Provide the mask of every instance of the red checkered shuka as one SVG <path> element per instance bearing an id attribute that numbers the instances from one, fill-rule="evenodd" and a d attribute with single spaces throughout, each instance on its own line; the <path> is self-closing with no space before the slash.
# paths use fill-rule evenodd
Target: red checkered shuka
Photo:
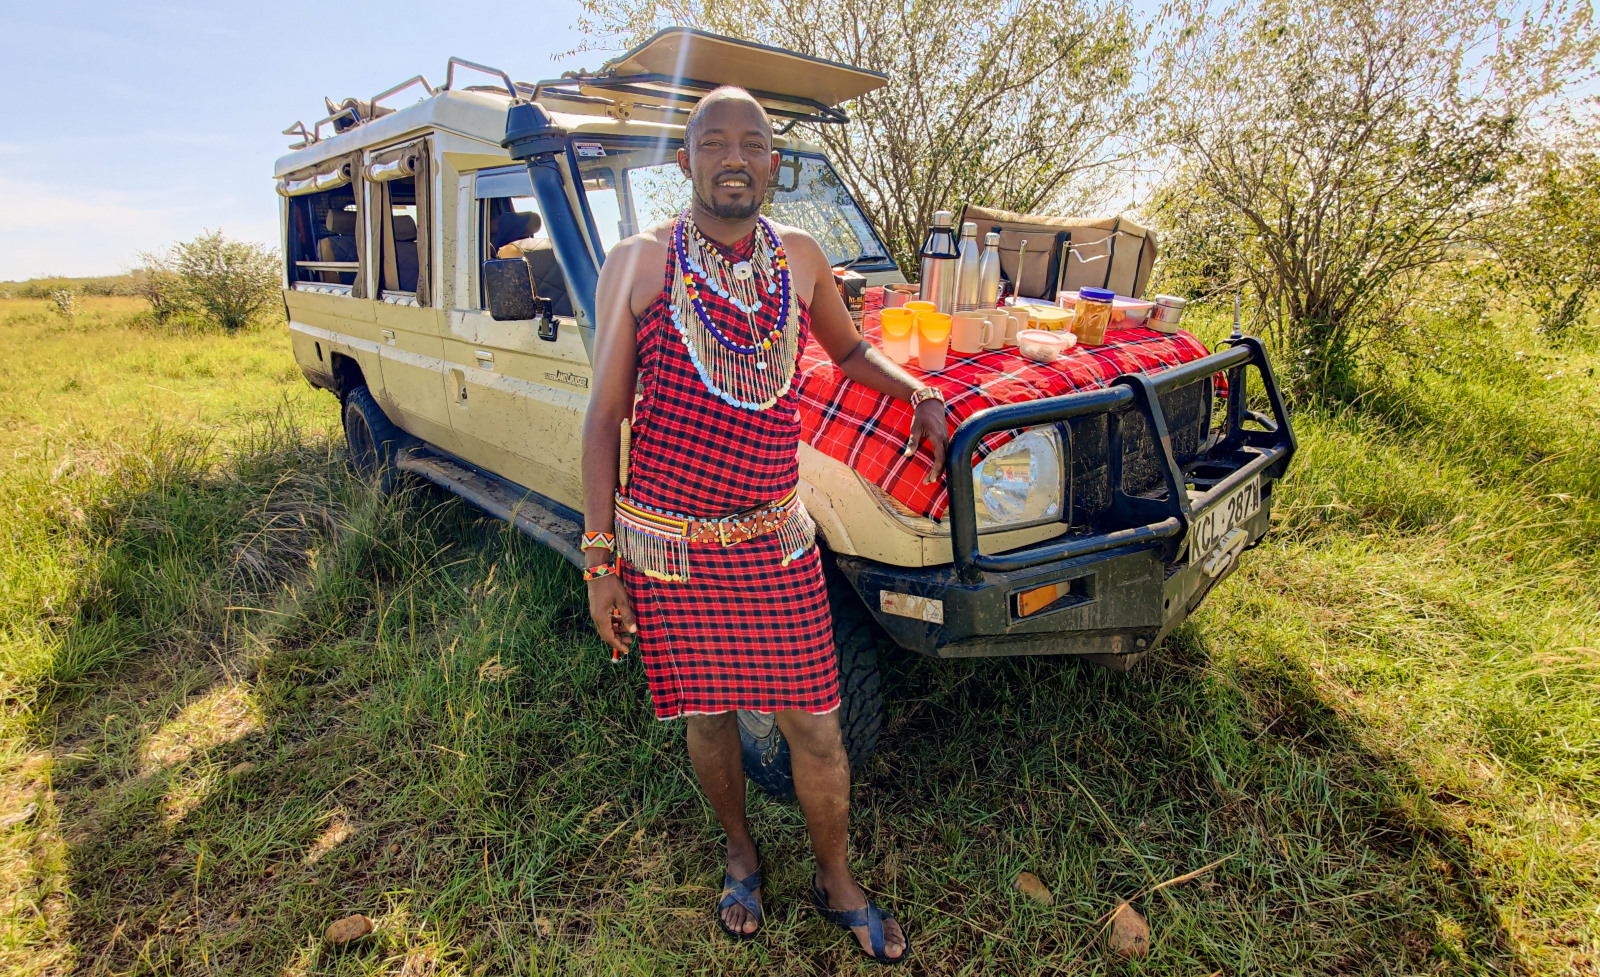
<path id="1" fill-rule="evenodd" d="M 907 403 L 849 381 L 817 343 L 811 343 L 802 351 L 798 384 L 802 441 L 849 466 L 911 510 L 937 520 L 948 510 L 948 491 L 942 479 L 933 484 L 923 484 L 933 458 L 925 444 L 909 459 L 903 455 L 914 414 Z M 1206 347 L 1190 333 L 1164 334 L 1142 327 L 1107 331 L 1105 344 L 1098 347 L 1076 346 L 1049 365 L 1025 359 L 1015 346 L 968 355 L 950 351 L 945 370 L 925 373 L 913 364 L 904 368 L 920 381 L 945 393 L 950 431 L 978 412 L 996 405 L 1021 402 L 1103 387 L 1123 373 L 1152 373 L 1208 355 Z M 882 289 L 868 289 L 863 333 L 869 342 L 878 347 Z M 1002 430 L 984 439 L 977 452 L 982 458 L 1016 435 Z"/>
<path id="2" fill-rule="evenodd" d="M 786 565 L 779 532 L 724 547 L 717 543 L 689 545 L 690 578 L 671 582 L 650 578 L 623 560 L 620 572 L 639 626 L 639 645 L 657 716 L 661 719 L 742 709 L 829 712 L 839 705 L 837 670 L 820 553 L 815 546 Z M 672 262 L 669 255 L 666 288 L 638 322 L 636 334 L 639 393 L 633 416 L 628 497 L 635 503 L 702 519 L 718 518 L 783 497 L 798 485 L 798 386 L 794 386 L 770 408 L 755 412 L 730 405 L 706 388 L 674 326 L 669 309 Z M 725 299 L 702 290 L 702 304 L 724 335 L 748 336 L 749 321 Z M 776 302 L 766 301 L 756 316 L 758 330 L 770 329 L 777 316 Z M 754 238 L 723 251 L 732 261 L 747 259 L 754 246 Z M 804 347 L 809 329 L 809 312 L 801 302 L 799 344 Z"/>

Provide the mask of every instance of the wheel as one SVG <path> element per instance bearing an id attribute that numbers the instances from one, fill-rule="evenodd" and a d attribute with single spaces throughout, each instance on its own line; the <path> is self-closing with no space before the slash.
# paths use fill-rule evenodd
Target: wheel
<path id="1" fill-rule="evenodd" d="M 347 441 L 349 462 L 358 475 L 372 484 L 383 494 L 389 494 L 396 486 L 399 475 L 394 463 L 398 454 L 411 438 L 390 421 L 373 398 L 365 385 L 352 388 L 343 400 L 343 425 Z"/>
<path id="2" fill-rule="evenodd" d="M 846 581 L 831 571 L 826 573 L 841 691 L 840 719 L 843 742 L 853 771 L 860 769 L 876 748 L 883 722 L 883 699 L 877 649 L 879 631 L 875 621 Z M 789 748 L 772 714 L 742 709 L 737 713 L 745 774 L 771 796 L 785 800 L 795 796 Z"/>

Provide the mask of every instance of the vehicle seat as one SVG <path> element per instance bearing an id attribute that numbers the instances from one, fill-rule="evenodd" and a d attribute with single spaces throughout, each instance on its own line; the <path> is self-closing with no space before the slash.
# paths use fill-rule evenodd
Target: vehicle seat
<path id="1" fill-rule="evenodd" d="M 410 216 L 402 214 L 394 216 L 392 222 L 398 282 L 396 290 L 404 292 L 415 292 L 418 276 L 417 230 L 415 220 Z"/>
<path id="2" fill-rule="evenodd" d="M 551 303 L 553 314 L 568 317 L 573 316 L 573 308 L 562 271 L 552 245 L 546 240 L 541 240 L 523 254 L 530 267 L 533 287 L 539 295 Z"/>
<path id="3" fill-rule="evenodd" d="M 317 257 L 321 262 L 346 261 L 353 262 L 358 260 L 355 234 L 356 228 L 356 212 L 330 208 L 325 217 L 326 235 L 317 241 Z M 347 282 L 353 278 L 353 272 L 328 271 L 319 272 L 319 279 L 324 282 L 333 283 Z"/>
<path id="4" fill-rule="evenodd" d="M 541 217 L 535 213 L 503 212 L 495 216 L 492 227 L 491 248 L 496 258 L 516 257 L 521 255 L 504 253 L 508 246 L 517 245 L 519 251 L 524 253 L 536 245 L 534 238 L 539 232 L 542 225 Z"/>

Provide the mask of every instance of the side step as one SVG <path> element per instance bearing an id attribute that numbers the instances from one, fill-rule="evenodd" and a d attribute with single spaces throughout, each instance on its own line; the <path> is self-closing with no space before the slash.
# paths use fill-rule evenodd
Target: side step
<path id="1" fill-rule="evenodd" d="M 584 566 L 581 551 L 582 524 L 580 515 L 564 505 L 432 448 L 424 447 L 400 452 L 396 460 L 396 468 L 425 479 L 467 500 L 490 514 L 505 520 L 530 537 L 554 550 L 575 566 Z"/>

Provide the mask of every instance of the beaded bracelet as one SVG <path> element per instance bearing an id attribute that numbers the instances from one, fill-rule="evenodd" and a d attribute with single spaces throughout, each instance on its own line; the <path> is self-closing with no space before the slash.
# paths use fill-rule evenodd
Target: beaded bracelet
<path id="1" fill-rule="evenodd" d="M 583 578 L 585 583 L 602 577 L 616 575 L 618 572 L 617 566 L 613 563 L 608 563 L 584 568 L 583 573 Z"/>
<path id="2" fill-rule="evenodd" d="M 583 532 L 581 549 L 589 549 L 594 548 L 614 552 L 615 548 L 615 538 L 612 533 L 601 531 L 596 532 Z"/>
<path id="3" fill-rule="evenodd" d="M 930 400 L 936 400 L 943 404 L 945 403 L 945 397 L 942 391 L 932 386 L 925 386 L 914 391 L 910 399 L 910 404 L 914 412 L 923 402 Z"/>

